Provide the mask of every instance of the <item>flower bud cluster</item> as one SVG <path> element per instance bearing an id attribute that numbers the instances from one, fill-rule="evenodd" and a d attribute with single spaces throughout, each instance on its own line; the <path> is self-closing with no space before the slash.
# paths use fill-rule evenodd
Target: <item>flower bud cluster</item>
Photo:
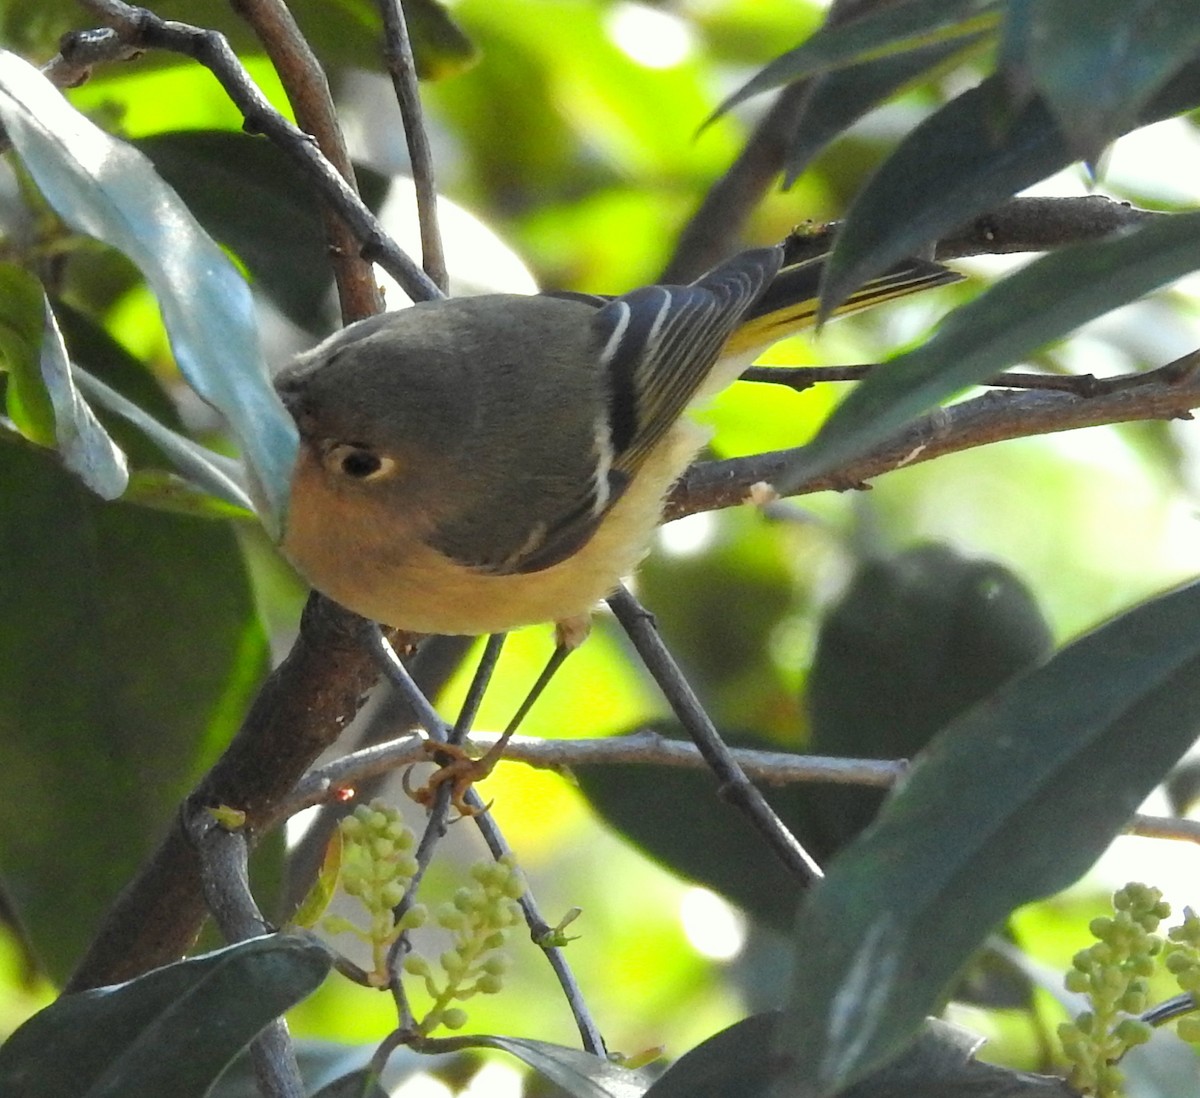
<path id="1" fill-rule="evenodd" d="M 1114 916 L 1094 918 L 1089 927 L 1097 942 L 1076 954 L 1064 981 L 1068 990 L 1087 995 L 1093 1008 L 1059 1027 L 1059 1037 L 1071 1067 L 1070 1083 L 1082 1092 L 1101 1098 L 1118 1098 L 1123 1078 L 1117 1062 L 1128 1049 L 1149 1040 L 1153 1027 L 1138 1017 L 1148 1006 L 1149 980 L 1165 941 L 1156 932 L 1160 923 L 1171 911 L 1158 889 L 1132 882 L 1113 895 Z"/>
<path id="2" fill-rule="evenodd" d="M 1190 995 L 1195 1002 L 1200 1003 L 1200 917 L 1190 907 L 1184 909 L 1184 921 L 1179 925 L 1171 928 L 1168 932 L 1169 943 L 1164 965 L 1175 978 L 1181 990 Z M 1200 1043 L 1200 1016 L 1189 1014 L 1179 1019 L 1177 1026 L 1178 1037 L 1190 1043 Z"/>
<path id="3" fill-rule="evenodd" d="M 501 990 L 509 960 L 501 951 L 513 927 L 520 925 L 523 919 L 518 899 L 524 894 L 524 880 L 510 857 L 495 862 L 479 863 L 471 868 L 471 883 L 458 889 L 451 902 L 441 905 L 434 913 L 435 922 L 451 933 L 452 946 L 439 957 L 440 977 L 426 958 L 411 953 L 404 962 L 405 971 L 422 979 L 433 1005 L 419 1025 L 421 1032 L 427 1034 L 441 1024 L 453 1030 L 466 1023 L 466 1013 L 455 1004 L 478 994 L 493 994 Z"/>
<path id="4" fill-rule="evenodd" d="M 400 921 L 396 920 L 394 910 L 403 898 L 418 868 L 413 852 L 416 840 L 413 832 L 404 822 L 398 809 L 380 800 L 373 800 L 370 804 L 360 805 L 339 824 L 343 845 L 340 883 L 346 894 L 357 899 L 369 914 L 369 924 L 365 929 L 340 916 L 328 916 L 322 924 L 329 933 L 350 932 L 371 945 L 374 968 L 369 978 L 377 987 L 388 983 L 386 959 L 390 946 L 403 932 L 424 922 L 428 913 L 419 905 L 411 906 Z"/>

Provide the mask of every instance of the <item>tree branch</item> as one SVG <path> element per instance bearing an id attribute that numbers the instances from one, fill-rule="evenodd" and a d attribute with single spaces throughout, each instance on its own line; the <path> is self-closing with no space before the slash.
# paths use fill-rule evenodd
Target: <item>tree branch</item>
<path id="1" fill-rule="evenodd" d="M 315 137 L 317 146 L 355 195 L 359 193 L 354 170 L 334 106 L 325 72 L 283 0 L 231 0 L 231 7 L 250 24 L 277 71 L 301 129 Z M 329 204 L 322 202 L 321 211 L 343 319 L 346 323 L 383 311 L 383 300 L 371 265 L 361 256 L 354 230 Z"/>
<path id="2" fill-rule="evenodd" d="M 415 301 L 442 297 L 441 292 L 415 262 L 388 237 L 373 214 L 320 151 L 310 137 L 275 110 L 250 77 L 222 34 L 175 21 L 165 21 L 146 9 L 131 6 L 119 0 L 80 0 L 81 4 L 116 31 L 129 46 L 138 49 L 160 48 L 190 57 L 210 70 L 245 118 L 247 131 L 264 134 L 292 159 L 315 186 L 324 201 L 343 218 L 361 244 L 359 254 L 368 261 L 379 263 Z"/>
<path id="3" fill-rule="evenodd" d="M 1103 391 L 1094 397 L 1053 391 L 993 392 L 934 411 L 913 423 L 888 442 L 826 474 L 796 487 L 791 496 L 864 487 L 867 481 L 886 472 L 999 441 L 1094 426 L 1144 420 L 1191 419 L 1191 410 L 1200 406 L 1200 351 L 1193 352 L 1154 371 L 1105 382 Z M 802 447 L 719 461 L 699 462 L 690 467 L 671 492 L 664 513 L 664 521 L 745 502 L 755 484 L 774 482 L 802 451 Z"/>
<path id="4" fill-rule="evenodd" d="M 1128 834 L 1145 837 L 1200 843 L 1200 821 L 1185 818 L 1169 817 L 1161 817 L 1138 814 L 1133 819 L 1126 830 Z"/>
<path id="5" fill-rule="evenodd" d="M 1036 252 L 1105 238 L 1138 226 L 1150 220 L 1174 216 L 1169 213 L 1147 210 L 1099 194 L 1077 197 L 1013 198 L 953 231 L 938 241 L 934 249 L 934 258 L 944 261 L 980 255 Z M 789 240 L 789 260 L 796 262 L 822 256 L 832 248 L 842 221 L 805 226 L 802 233 Z"/>

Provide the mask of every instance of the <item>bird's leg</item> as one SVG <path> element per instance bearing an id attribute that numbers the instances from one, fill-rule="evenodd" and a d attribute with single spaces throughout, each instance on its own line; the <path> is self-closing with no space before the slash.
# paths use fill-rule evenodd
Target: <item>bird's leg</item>
<path id="1" fill-rule="evenodd" d="M 465 804 L 464 798 L 467 791 L 474 783 L 488 777 L 502 756 L 508 743 L 569 654 L 585 639 L 589 631 L 589 623 L 583 619 L 570 619 L 556 624 L 557 644 L 550 658 L 530 690 L 501 735 L 482 757 L 472 759 L 458 743 L 429 744 L 429 749 L 443 765 L 432 775 L 424 786 L 409 794 L 420 803 L 429 807 L 438 788 L 447 782 L 452 783 L 452 803 L 462 816 L 474 816 L 478 811 Z M 457 739 L 466 733 L 494 668 L 500 650 L 498 644 L 489 663 L 487 649 L 474 679 L 463 711 L 474 698 L 474 707 L 465 723 L 461 714 L 455 729 Z"/>
<path id="2" fill-rule="evenodd" d="M 473 784 L 488 777 L 502 756 L 507 743 L 516 732 L 527 714 L 572 649 L 559 644 L 526 697 L 501 735 L 485 754 L 478 758 L 471 757 L 462 746 L 450 743 L 429 743 L 427 749 L 443 765 L 431 775 L 425 785 L 409 794 L 418 802 L 429 808 L 439 787 L 448 782 L 452 785 L 451 802 L 461 816 L 475 816 L 480 810 L 466 804 L 465 795 Z"/>

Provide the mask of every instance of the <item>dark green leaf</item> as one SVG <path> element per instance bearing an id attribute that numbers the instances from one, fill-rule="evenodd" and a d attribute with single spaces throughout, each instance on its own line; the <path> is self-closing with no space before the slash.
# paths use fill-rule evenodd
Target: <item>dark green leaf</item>
<path id="1" fill-rule="evenodd" d="M 976 1060 L 974 1055 L 983 1040 L 931 1018 L 913 1044 L 894 1061 L 841 1093 L 841 1098 L 1073 1098 L 1074 1092 L 1060 1079 L 1023 1073 Z M 780 1074 L 779 1047 L 785 1043 L 780 1031 L 783 1015 L 772 1013 L 750 1017 L 709 1039 L 676 1062 L 648 1091 L 645 1098 L 770 1098 L 795 1092 L 772 1090 Z"/>
<path id="2" fill-rule="evenodd" d="M 274 392 L 261 357 L 252 298 L 244 280 L 139 152 L 101 131 L 71 107 L 57 90 L 26 62 L 7 52 L 0 54 L 0 119 L 28 170 L 51 205 L 74 228 L 120 249 L 141 268 L 160 306 L 181 371 L 196 391 L 225 415 L 238 438 L 265 506 L 264 522 L 277 529 L 281 526 L 297 444 L 294 424 Z"/>
<path id="3" fill-rule="evenodd" d="M 731 746 L 868 758 L 911 758 L 950 718 L 1049 652 L 1049 638 L 1034 601 L 1017 579 L 997 564 L 961 558 L 945 547 L 928 546 L 867 566 L 823 624 L 808 681 L 811 720 L 805 741 L 798 721 L 790 739 L 721 728 Z M 711 774 L 629 765 L 577 768 L 575 777 L 590 802 L 612 826 L 673 872 L 717 890 L 761 923 L 786 932 L 792 927 L 800 892 L 739 813 L 718 798 Z M 681 608 L 668 598 L 660 576 L 658 596 L 647 604 L 663 606 L 662 624 L 688 666 L 708 687 L 718 681 L 710 663 L 743 651 L 754 653 L 786 607 L 786 596 L 769 577 L 745 569 L 734 574 L 734 595 L 725 607 L 721 584 L 693 584 L 701 593 Z M 884 790 L 820 783 L 765 789 L 772 807 L 822 865 L 875 815 Z M 674 739 L 687 739 L 679 725 L 657 725 L 656 730 Z M 723 621 L 722 631 L 701 630 L 699 622 Z M 754 678 L 751 699 L 770 689 Z M 736 691 L 744 716 L 749 701 Z M 678 565 L 696 571 L 696 559 Z"/>
<path id="4" fill-rule="evenodd" d="M 28 1098 L 187 1098 L 204 1096 L 224 1067 L 268 1022 L 314 991 L 332 967 L 332 956 L 326 947 L 310 936 L 275 935 L 251 940 L 154 971 L 127 983 L 65 996 L 26 1022 L 0 1049 L 0 1092 Z"/>
<path id="5" fill-rule="evenodd" d="M 894 263 L 929 246 L 931 242 L 1070 163 L 1076 154 L 1042 100 L 1035 98 L 1014 109 L 1002 78 L 994 76 L 959 96 L 915 128 L 881 166 L 854 200 L 826 267 L 822 298 L 823 308 L 830 311 L 854 289 Z M 1139 112 L 1135 125 L 1145 125 L 1179 113 L 1200 103 L 1200 62 L 1187 66 Z"/>
<path id="6" fill-rule="evenodd" d="M 480 58 L 477 49 L 459 25 L 452 19 L 445 6 L 437 0 L 404 0 L 403 7 L 413 48 L 416 71 L 421 80 L 436 80 L 452 76 L 472 66 Z"/>
<path id="7" fill-rule="evenodd" d="M 87 942 L 96 920 L 145 855 L 193 782 L 231 736 L 265 668 L 268 653 L 237 539 L 229 526 L 98 500 L 46 454 L 28 445 L 0 444 L 0 494 L 5 517 L 0 526 L 0 776 L 0 870 L 44 963 L 55 978 L 67 974 Z"/>
<path id="8" fill-rule="evenodd" d="M 641 1098 L 651 1082 L 644 1073 L 624 1068 L 606 1059 L 579 1050 L 528 1039 L 488 1035 L 471 1038 L 470 1044 L 505 1051 L 520 1059 L 544 1077 L 559 1086 L 575 1098 Z"/>
<path id="9" fill-rule="evenodd" d="M 1024 359 L 1050 341 L 1068 334 L 1080 325 L 1200 267 L 1200 214 L 1183 214 L 1148 222 L 1116 238 L 1072 246 L 1045 256 L 987 290 L 980 298 L 948 315 L 929 342 L 896 359 L 861 383 L 836 409 L 777 486 L 782 493 L 893 436 L 904 425 L 945 398 Z"/>
<path id="10" fill-rule="evenodd" d="M 332 283 L 325 232 L 313 188 L 276 146 L 263 138 L 225 131 L 191 131 L 159 134 L 135 142 L 213 238 L 235 251 L 256 283 L 295 323 L 318 332 L 330 302 Z M 364 201 L 377 211 L 387 192 L 387 178 L 361 167 L 355 170 Z"/>
<path id="11" fill-rule="evenodd" d="M 646 1092 L 645 1098 L 723 1098 L 735 1094 L 744 1098 L 766 1098 L 779 1071 L 773 1060 L 773 1041 L 781 1016 L 777 1011 L 747 1018 L 719 1032 L 681 1057 Z"/>
<path id="12" fill-rule="evenodd" d="M 1095 159 L 1110 140 L 1132 128 L 1145 104 L 1185 63 L 1193 60 L 1200 43 L 1200 20 L 1193 0 L 1042 0 L 1027 5 L 1018 35 L 1021 42 L 1005 51 L 1008 64 L 1017 68 L 1016 83 L 1042 94 L 1077 158 Z"/>
<path id="13" fill-rule="evenodd" d="M 970 54 L 986 40 L 986 35 L 978 34 L 944 43 L 939 43 L 827 73 L 814 79 L 809 89 L 795 135 L 789 143 L 785 163 L 785 186 L 790 186 L 819 152 L 852 124 L 900 90 L 932 77 L 934 71 L 956 63 Z"/>
<path id="14" fill-rule="evenodd" d="M 759 93 L 808 76 L 838 68 L 870 62 L 885 57 L 971 35 L 996 26 L 1000 20 L 998 0 L 909 0 L 905 3 L 880 5 L 868 15 L 848 22 L 824 26 L 800 46 L 777 58 L 721 104 L 714 117 Z"/>
<path id="15" fill-rule="evenodd" d="M 787 1081 L 797 1096 L 824 1098 L 876 1068 L 909 1044 L 954 977 L 985 936 L 1015 907 L 1067 887 L 1089 867 L 1196 736 L 1200 719 L 1200 585 L 1192 585 L 1146 603 L 1074 643 L 1039 669 L 1018 677 L 942 731 L 864 834 L 842 853 L 829 875 L 802 903 L 795 936 L 797 963 L 794 987 L 777 1049 L 791 1060 Z"/>
<path id="16" fill-rule="evenodd" d="M 870 758 L 913 758 L 943 726 L 1018 673 L 1044 659 L 1052 649 L 1052 637 L 1033 596 L 1017 577 L 999 564 L 965 558 L 946 545 L 929 545 L 865 564 L 822 623 L 807 683 L 811 752 L 823 756 Z M 806 790 L 806 825 L 798 834 L 822 866 L 872 820 L 884 797 L 884 790 L 818 784 Z"/>

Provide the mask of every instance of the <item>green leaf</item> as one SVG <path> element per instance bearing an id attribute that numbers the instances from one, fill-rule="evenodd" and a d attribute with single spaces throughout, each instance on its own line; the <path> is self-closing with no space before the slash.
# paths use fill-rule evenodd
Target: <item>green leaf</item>
<path id="1" fill-rule="evenodd" d="M 866 562 L 821 625 L 807 684 L 811 752 L 836 757 L 904 759 L 916 756 L 943 726 L 1011 678 L 1047 657 L 1052 649 L 1052 637 L 1031 592 L 1002 564 L 965 558 L 946 545 L 923 545 L 893 557 Z M 815 785 L 805 789 L 805 824 L 797 834 L 822 866 L 870 822 L 884 799 L 884 790 L 849 786 Z"/>
<path id="2" fill-rule="evenodd" d="M 103 498 L 112 500 L 122 495 L 129 481 L 125 456 L 75 388 L 67 349 L 55 316 L 38 280 L 16 266 L 4 265 L 0 267 L 0 351 L 7 374 L 7 408 L 18 430 L 37 445 L 58 450 L 65 467 L 79 476 L 83 483 Z"/>
<path id="3" fill-rule="evenodd" d="M 795 134 L 788 146 L 785 163 L 785 187 L 790 187 L 817 154 L 851 125 L 888 98 L 960 62 L 977 50 L 989 37 L 984 34 L 977 34 L 858 64 L 852 68 L 836 70 L 813 78 Z"/>
<path id="4" fill-rule="evenodd" d="M 840 1098 L 1075 1098 L 1074 1092 L 1061 1079 L 1018 1072 L 974 1059 L 983 1040 L 938 1020 L 929 1019 L 911 1047 L 892 1062 L 842 1093 Z M 776 1053 L 781 1041 L 781 1014 L 774 1012 L 752 1016 L 721 1032 L 683 1056 L 650 1089 L 644 1098 L 726 1098 L 735 1094 L 742 1098 L 766 1098 L 793 1091 L 773 1091 L 782 1064 Z"/>
<path id="5" fill-rule="evenodd" d="M 641 1098 L 651 1083 L 645 1073 L 624 1068 L 604 1058 L 580 1050 L 528 1039 L 486 1035 L 470 1038 L 469 1044 L 503 1050 L 520 1059 L 544 1077 L 576 1098 Z"/>
<path id="6" fill-rule="evenodd" d="M 1002 5 L 995 0 L 909 0 L 899 4 L 882 5 L 868 15 L 838 25 L 825 25 L 800 46 L 774 60 L 723 102 L 714 114 L 714 118 L 757 94 L 808 76 L 974 35 L 998 26 Z"/>
<path id="7" fill-rule="evenodd" d="M 927 343 L 893 360 L 857 386 L 829 417 L 819 433 L 775 486 L 783 493 L 888 439 L 917 416 L 948 397 L 1026 358 L 1050 341 L 1066 335 L 1085 322 L 1133 300 L 1200 267 L 1200 214 L 1190 213 L 1150 221 L 1114 239 L 1079 244 L 1048 254 L 992 287 L 974 301 L 950 314 Z"/>
<path id="8" fill-rule="evenodd" d="M 98 129 L 74 109 L 44 77 L 17 56 L 3 51 L 0 55 L 0 119 L 24 163 L 50 204 L 74 228 L 118 248 L 139 265 L 158 301 L 180 369 L 198 394 L 225 415 L 238 439 L 264 503 L 264 521 L 276 531 L 281 528 L 297 443 L 295 427 L 271 385 L 259 348 L 252 297 L 242 277 L 138 151 Z"/>
<path id="9" fill-rule="evenodd" d="M 722 1098 L 734 1094 L 747 1098 L 766 1097 L 779 1073 L 772 1057 L 772 1044 L 780 1019 L 778 1011 L 750 1016 L 723 1030 L 689 1051 L 671 1066 L 646 1092 L 645 1098 Z"/>
<path id="10" fill-rule="evenodd" d="M 147 368 L 120 345 L 97 322 L 61 301 L 54 305 L 70 353 L 73 379 L 91 396 L 106 425 L 135 467 L 123 500 L 186 514 L 245 519 L 253 516 L 253 507 L 243 486 L 243 470 L 237 461 L 212 451 L 184 435 L 177 410 Z M 182 480 L 161 468 L 165 462 L 188 480 Z"/>
<path id="11" fill-rule="evenodd" d="M 176 514 L 220 520 L 251 520 L 255 517 L 247 497 L 238 502 L 213 495 L 179 476 L 163 470 L 136 470 L 131 474 L 129 485 L 121 498 L 127 502 Z"/>
<path id="12" fill-rule="evenodd" d="M 414 53 L 414 60 L 418 77 L 422 80 L 437 80 L 456 75 L 475 64 L 480 55 L 474 44 L 458 24 L 451 17 L 445 6 L 437 0 L 404 0 L 403 8 Z"/>
<path id="13" fill-rule="evenodd" d="M 150 972 L 127 983 L 65 996 L 29 1020 L 0 1048 L 0 1092 L 30 1098 L 161 1098 L 202 1098 L 225 1066 L 266 1024 L 319 987 L 332 966 L 332 953 L 314 938 L 279 934 L 257 938 Z"/>
<path id="14" fill-rule="evenodd" d="M 203 492 L 216 499 L 224 501 L 236 514 L 247 514 L 253 512 L 253 504 L 243 488 L 236 466 L 223 456 L 212 451 L 164 425 L 136 404 L 79 368 L 75 368 L 72 375 L 81 387 L 100 405 L 119 415 L 138 428 L 163 454 L 186 480 Z M 144 477 L 140 483 L 141 491 L 148 486 Z M 184 507 L 179 509 L 190 512 L 191 508 Z"/>
<path id="15" fill-rule="evenodd" d="M 7 376 L 5 398 L 8 415 L 23 436 L 44 447 L 53 447 L 55 443 L 55 413 L 40 368 L 40 348 L 45 327 L 44 296 L 41 285 L 31 274 L 13 264 L 1 264 L 0 269 L 0 367 Z"/>
<path id="16" fill-rule="evenodd" d="M 1006 61 L 1016 69 L 1007 76 L 1041 94 L 1077 158 L 1095 159 L 1110 140 L 1132 128 L 1145 104 L 1185 63 L 1193 60 L 1200 43 L 1200 20 L 1193 0 L 1041 0 L 1015 5 L 1008 19 L 1018 21 L 1017 43 L 1006 51 Z"/>
<path id="17" fill-rule="evenodd" d="M 213 238 L 233 250 L 249 271 L 256 287 L 268 295 L 296 324 L 314 331 L 320 330 L 331 299 L 332 277 L 323 222 L 313 188 L 275 144 L 240 132 L 192 131 L 157 134 L 135 142 Z M 356 166 L 357 183 L 368 206 L 377 212 L 387 192 L 388 180 L 376 172 Z"/>
<path id="18" fill-rule="evenodd" d="M 1049 652 L 1050 639 L 1033 598 L 1016 577 L 995 563 L 964 558 L 943 546 L 930 545 L 865 565 L 843 598 L 823 622 L 808 680 L 808 738 L 798 721 L 783 734 L 751 733 L 721 725 L 722 735 L 732 747 L 862 758 L 907 758 L 916 754 L 950 719 Z M 578 767 L 574 776 L 590 803 L 615 829 L 673 872 L 720 892 L 759 922 L 786 933 L 793 927 L 800 891 L 742 817 L 719 799 L 711 773 L 628 765 Z M 724 609 L 720 585 L 691 585 L 700 593 L 686 608 L 701 620 L 724 622 L 710 653 L 679 622 L 680 611 L 660 592 L 647 605 L 662 605 L 664 633 L 682 645 L 680 657 L 709 690 L 719 683 L 709 662 L 765 637 L 787 603 L 773 583 L 752 584 L 735 571 L 735 595 Z M 764 790 L 774 810 L 822 866 L 869 822 L 878 810 L 885 791 L 837 784 L 807 783 Z M 755 678 L 750 695 L 735 693 L 743 719 L 751 719 L 748 699 L 769 694 L 769 685 Z M 669 738 L 687 741 L 686 733 L 676 724 L 660 723 L 653 730 Z M 756 635 L 742 617 L 767 614 Z M 698 568 L 699 558 L 676 563 L 686 572 Z"/>
<path id="19" fill-rule="evenodd" d="M 1003 79 L 994 75 L 956 98 L 916 127 L 875 173 L 853 201 L 825 269 L 821 304 L 827 315 L 854 289 L 902 258 L 920 252 L 938 238 L 1072 162 L 1076 154 L 1042 99 L 1032 99 L 1017 109 L 1010 104 Z M 1187 66 L 1140 111 L 1133 125 L 1147 125 L 1200 104 L 1200 62 Z"/>
<path id="20" fill-rule="evenodd" d="M 776 1048 L 791 1061 L 786 1083 L 802 1098 L 832 1095 L 890 1059 L 910 1043 L 957 973 L 985 937 L 1013 908 L 1064 888 L 1085 872 L 1195 738 L 1200 720 L 1200 584 L 1193 584 L 1142 605 L 1077 641 L 1040 668 L 1018 677 L 942 731 L 863 836 L 843 852 L 826 878 L 801 905 L 794 941 L 797 961 L 793 990 Z"/>
<path id="21" fill-rule="evenodd" d="M 312 928 L 325 912 L 332 900 L 340 881 L 343 855 L 343 831 L 339 828 L 334 828 L 325 849 L 320 868 L 310 890 L 290 919 L 290 923 L 299 927 Z"/>
<path id="22" fill-rule="evenodd" d="M 0 444 L 0 497 L 5 503 L 0 525 L 0 850 L 0 873 L 43 962 L 56 979 L 67 975 L 90 938 L 95 922 L 147 853 L 193 783 L 231 737 L 266 667 L 268 651 L 237 538 L 230 526 L 98 500 L 48 454 L 28 445 Z"/>
<path id="23" fill-rule="evenodd" d="M 66 346 L 47 299 L 44 303 L 45 327 L 40 356 L 41 372 L 54 410 L 56 445 L 65 467 L 79 477 L 84 484 L 103 499 L 112 500 L 121 496 L 127 487 L 129 476 L 125 457 L 84 400 L 76 387 Z"/>

